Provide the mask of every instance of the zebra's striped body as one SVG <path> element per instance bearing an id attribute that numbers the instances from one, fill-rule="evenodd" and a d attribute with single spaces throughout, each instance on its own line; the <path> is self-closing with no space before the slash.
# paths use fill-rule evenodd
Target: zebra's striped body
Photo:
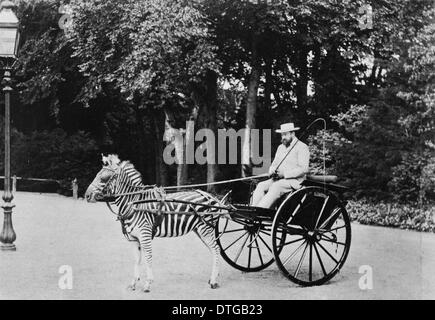
<path id="1" fill-rule="evenodd" d="M 110 171 L 114 173 L 105 181 L 105 177 L 109 176 L 103 172 L 106 168 L 102 169 L 88 189 L 87 194 L 88 202 L 90 197 L 95 197 L 103 194 L 118 195 L 112 204 L 116 206 L 119 217 L 123 226 L 123 231 L 129 241 L 133 243 L 136 257 L 135 276 L 130 288 L 135 289 L 140 277 L 140 268 L 143 261 L 146 265 L 147 277 L 144 291 L 149 291 L 153 280 L 152 267 L 152 248 L 151 243 L 153 236 L 153 228 L 157 218 L 155 211 L 171 212 L 171 214 L 163 214 L 161 222 L 155 230 L 154 237 L 175 237 L 182 236 L 194 231 L 210 250 L 213 256 L 213 268 L 209 284 L 213 288 L 217 288 L 218 267 L 220 255 L 220 250 L 215 238 L 214 225 L 220 213 L 218 209 L 208 207 L 221 205 L 218 199 L 205 192 L 199 190 L 175 193 L 166 195 L 160 188 L 154 188 L 144 189 L 140 174 L 130 162 L 121 163 L 111 163 Z M 156 200 L 158 201 L 131 205 L 133 203 L 145 200 Z M 193 204 L 166 202 L 164 200 L 185 201 Z M 137 191 L 143 189 L 143 192 L 137 193 Z"/>
<path id="2" fill-rule="evenodd" d="M 206 221 L 212 225 L 214 218 L 210 215 L 214 212 L 218 213 L 218 210 L 208 208 L 208 205 L 215 206 L 220 205 L 220 202 L 204 192 L 197 190 L 196 191 L 182 192 L 167 195 L 164 199 L 178 201 L 178 200 L 195 203 L 199 205 L 193 206 L 182 203 L 163 202 L 161 209 L 159 201 L 157 202 L 137 205 L 133 207 L 142 211 L 135 214 L 126 211 L 126 215 L 132 216 L 122 221 L 127 234 L 131 234 L 135 228 L 142 229 L 146 225 L 153 225 L 157 222 L 155 214 L 149 213 L 148 210 L 153 211 L 161 210 L 167 212 L 173 212 L 173 214 L 167 215 L 163 215 L 163 219 L 157 228 L 155 237 L 177 237 L 185 235 L 195 229 Z M 143 200 L 157 199 L 155 195 L 156 190 L 145 190 L 143 195 L 132 197 L 127 200 L 127 196 L 123 197 L 125 207 L 130 203 Z M 115 203 L 120 210 L 124 210 L 124 206 L 119 206 L 120 198 Z M 205 217 L 200 215 L 206 213 Z"/>

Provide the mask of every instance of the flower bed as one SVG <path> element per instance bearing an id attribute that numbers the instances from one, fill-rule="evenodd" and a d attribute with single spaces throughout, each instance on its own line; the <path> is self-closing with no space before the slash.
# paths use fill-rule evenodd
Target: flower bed
<path id="1" fill-rule="evenodd" d="M 403 204 L 379 202 L 381 203 L 372 203 L 368 201 L 360 200 L 358 201 L 349 201 L 347 208 L 352 220 L 367 225 L 373 225 L 390 227 L 411 230 L 430 232 L 435 232 L 435 206 L 421 206 L 410 204 L 401 205 Z"/>

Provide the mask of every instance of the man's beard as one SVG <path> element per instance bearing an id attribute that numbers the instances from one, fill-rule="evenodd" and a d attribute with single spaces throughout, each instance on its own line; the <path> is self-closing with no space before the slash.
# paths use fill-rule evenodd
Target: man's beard
<path id="1" fill-rule="evenodd" d="M 288 140 L 282 139 L 282 144 L 286 146 L 287 147 L 289 147 L 293 139 Z"/>

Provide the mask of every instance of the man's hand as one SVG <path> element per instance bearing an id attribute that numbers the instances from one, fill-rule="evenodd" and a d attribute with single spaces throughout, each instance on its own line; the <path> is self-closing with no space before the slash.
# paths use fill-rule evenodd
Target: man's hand
<path id="1" fill-rule="evenodd" d="M 276 181 L 277 180 L 278 180 L 284 179 L 284 177 L 283 173 L 279 171 L 275 171 L 274 173 L 270 175 L 271 179 Z"/>

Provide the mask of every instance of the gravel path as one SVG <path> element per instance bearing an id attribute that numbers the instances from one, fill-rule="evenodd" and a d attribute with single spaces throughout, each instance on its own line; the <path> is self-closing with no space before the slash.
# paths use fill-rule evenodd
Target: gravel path
<path id="1" fill-rule="evenodd" d="M 14 211 L 13 219 L 18 238 L 16 242 L 18 252 L 0 252 L 0 299 L 210 299 L 214 300 L 229 299 L 435 299 L 435 234 L 429 234 L 353 224 L 352 248 L 343 270 L 329 283 L 320 287 L 302 288 L 286 280 L 274 265 L 259 273 L 245 274 L 232 268 L 223 262 L 221 270 L 221 287 L 217 290 L 210 290 L 207 284 L 211 266 L 211 258 L 208 251 L 194 234 L 175 239 L 156 239 L 153 246 L 155 282 L 151 293 L 131 292 L 125 290 L 132 276 L 133 262 L 131 247 L 121 233 L 119 224 L 103 204 L 88 204 L 82 200 L 77 201 L 56 195 L 44 195 L 28 193 L 18 193 L 13 201 L 17 206 Z M 66 265 L 72 267 L 73 279 L 73 290 L 62 290 L 59 286 L 59 268 Z M 373 268 L 373 290 L 361 290 L 358 284 L 361 276 L 359 270 L 364 264 Z"/>

